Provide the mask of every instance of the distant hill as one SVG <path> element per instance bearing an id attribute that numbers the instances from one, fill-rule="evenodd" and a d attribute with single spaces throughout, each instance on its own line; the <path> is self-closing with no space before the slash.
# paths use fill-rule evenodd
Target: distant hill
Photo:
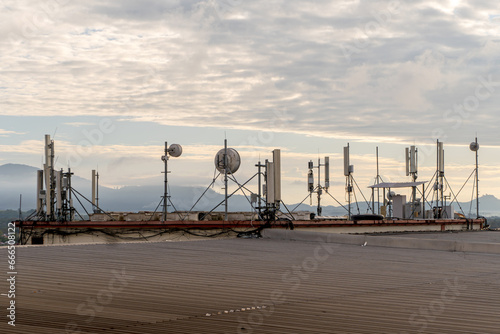
<path id="1" fill-rule="evenodd" d="M 0 166 L 0 210 L 19 209 L 19 195 L 22 194 L 23 210 L 33 209 L 35 205 L 36 179 L 37 168 L 31 166 L 16 164 L 6 164 Z M 100 207 L 107 211 L 133 211 L 154 210 L 160 202 L 163 191 L 163 183 L 153 186 L 132 186 L 115 189 L 103 186 L 99 186 Z M 169 189 L 169 194 L 177 210 L 189 210 L 205 189 L 200 187 L 186 187 L 174 186 Z M 492 195 L 485 195 L 480 198 L 481 214 L 485 216 L 500 216 L 500 200 Z M 224 199 L 223 195 L 209 188 L 206 194 L 194 208 L 198 211 L 208 211 Z M 235 195 L 229 199 L 229 206 L 231 211 L 250 211 L 251 207 L 247 199 L 242 195 Z M 74 175 L 72 181 L 73 187 L 86 197 L 90 199 L 91 181 Z M 346 215 L 346 211 L 340 206 L 323 206 L 323 215 L 328 216 Z M 367 212 L 367 204 L 361 203 L 352 203 L 352 213 L 358 213 L 358 207 L 361 213 Z M 304 204 L 297 207 L 297 211 L 305 211 L 316 212 L 316 207 Z M 466 215 L 471 207 L 470 202 L 460 204 Z M 91 206 L 82 197 L 81 200 L 89 211 Z M 296 204 L 286 204 L 290 211 L 297 206 Z M 76 200 L 75 207 L 84 213 Z M 472 202 L 472 212 L 475 213 L 475 202 Z M 458 205 L 454 204 L 456 210 L 460 211 Z M 222 211 L 225 207 L 221 206 L 217 209 Z M 169 210 L 173 210 L 172 206 Z"/>
<path id="2" fill-rule="evenodd" d="M 5 164 L 0 166 L 0 210 L 15 209 L 19 208 L 20 195 L 22 195 L 22 202 L 23 209 L 32 209 L 35 207 L 36 199 L 36 173 L 39 168 L 21 164 Z M 88 185 L 90 185 L 90 181 L 77 176 L 73 176 L 72 181 L 73 186 L 77 189 L 82 189 Z"/>

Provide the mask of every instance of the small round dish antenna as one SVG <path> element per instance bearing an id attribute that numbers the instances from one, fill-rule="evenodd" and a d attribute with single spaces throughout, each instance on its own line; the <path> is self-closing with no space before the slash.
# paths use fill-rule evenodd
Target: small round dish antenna
<path id="1" fill-rule="evenodd" d="M 182 153 L 182 149 L 181 145 L 177 144 L 171 144 L 167 150 L 169 155 L 173 157 L 179 157 Z"/>
<path id="2" fill-rule="evenodd" d="M 227 148 L 227 156 L 226 158 L 227 162 L 227 166 L 224 165 L 224 161 L 225 149 L 219 150 L 216 155 L 214 161 L 216 169 L 223 174 L 227 168 L 227 174 L 232 174 L 236 172 L 239 168 L 241 163 L 240 155 L 235 149 L 231 148 Z"/>
<path id="3" fill-rule="evenodd" d="M 470 146 L 470 150 L 475 152 L 479 150 L 479 144 L 476 142 L 471 142 Z"/>

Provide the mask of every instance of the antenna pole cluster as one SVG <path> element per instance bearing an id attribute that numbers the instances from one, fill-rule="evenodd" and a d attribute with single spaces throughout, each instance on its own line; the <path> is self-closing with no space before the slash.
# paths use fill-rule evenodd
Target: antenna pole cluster
<path id="1" fill-rule="evenodd" d="M 70 169 L 65 173 L 62 169 L 59 171 L 55 171 L 54 161 L 55 153 L 55 145 L 49 134 L 45 134 L 45 162 L 42 169 L 37 172 L 37 208 L 36 215 L 40 220 L 59 221 L 73 220 L 74 211 L 71 195 L 71 177 L 73 174 Z"/>
<path id="2" fill-rule="evenodd" d="M 309 171 L 308 174 L 308 186 L 309 196 L 311 197 L 313 193 L 317 193 L 317 216 L 322 216 L 321 197 L 324 189 L 328 194 L 329 182 L 330 184 L 329 173 L 329 157 L 325 155 L 323 165 L 320 158 L 318 158 L 318 162 L 317 166 L 314 166 L 313 161 L 309 161 L 308 166 Z M 325 171 L 325 182 L 323 187 L 321 184 L 321 167 L 324 167 Z M 316 187 L 315 185 L 313 168 L 318 170 L 317 175 L 318 175 Z"/>

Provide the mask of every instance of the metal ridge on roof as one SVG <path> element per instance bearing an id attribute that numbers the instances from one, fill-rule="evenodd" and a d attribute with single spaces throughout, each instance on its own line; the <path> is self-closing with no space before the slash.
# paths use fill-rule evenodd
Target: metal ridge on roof
<path id="1" fill-rule="evenodd" d="M 416 182 L 385 182 L 373 185 L 368 186 L 368 188 L 400 188 L 413 187 L 421 185 L 426 183 L 429 181 L 420 181 Z"/>

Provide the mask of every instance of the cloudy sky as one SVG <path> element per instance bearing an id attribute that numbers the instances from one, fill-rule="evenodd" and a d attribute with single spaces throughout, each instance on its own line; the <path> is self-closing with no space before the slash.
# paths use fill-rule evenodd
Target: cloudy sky
<path id="1" fill-rule="evenodd" d="M 435 170 L 435 141 L 445 141 L 447 177 L 456 193 L 473 170 L 474 155 L 467 147 L 477 134 L 479 142 L 481 194 L 500 195 L 500 137 L 497 132 L 500 121 L 500 10 L 496 1 L 291 1 L 194 0 L 188 1 L 88 1 L 56 0 L 28 1 L 0 0 L 0 163 L 21 163 L 39 167 L 42 163 L 44 133 L 55 137 L 57 166 L 64 169 L 70 166 L 80 176 L 89 177 L 91 169 L 98 167 L 102 183 L 110 186 L 141 185 L 161 182 L 163 165 L 160 159 L 165 141 L 182 144 L 185 151 L 180 158 L 170 160 L 171 182 L 177 185 L 208 185 L 214 176 L 213 157 L 222 146 L 224 138 L 241 153 L 242 167 L 235 177 L 244 181 L 256 172 L 254 165 L 259 160 L 271 159 L 271 149 L 282 148 L 284 199 L 288 202 L 299 201 L 306 196 L 307 161 L 328 155 L 332 161 L 333 194 L 343 202 L 345 180 L 341 168 L 342 147 L 350 143 L 355 179 L 363 190 L 376 176 L 375 151 L 379 146 L 381 174 L 386 181 L 407 181 L 404 171 L 404 148 L 413 144 L 419 148 L 419 180 L 430 180 Z M 470 199 L 470 186 L 460 195 L 464 201 Z"/>

